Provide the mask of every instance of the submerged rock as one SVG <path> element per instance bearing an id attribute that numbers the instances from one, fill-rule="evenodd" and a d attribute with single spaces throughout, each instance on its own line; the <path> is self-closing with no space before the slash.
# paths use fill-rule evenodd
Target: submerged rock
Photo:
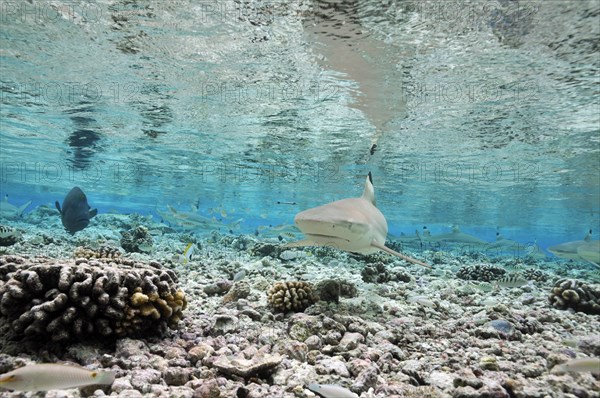
<path id="1" fill-rule="evenodd" d="M 219 357 L 211 364 L 216 368 L 223 373 L 230 375 L 235 375 L 247 378 L 255 376 L 257 377 L 271 374 L 284 358 L 279 355 L 266 354 L 261 356 L 257 355 L 251 359 L 247 359 L 242 356 L 227 356 L 223 355 Z"/>
<path id="2" fill-rule="evenodd" d="M 153 240 L 147 228 L 142 226 L 138 226 L 138 227 L 122 233 L 122 237 L 120 243 L 123 249 L 127 252 L 131 252 L 146 253 L 151 251 L 153 246 Z"/>

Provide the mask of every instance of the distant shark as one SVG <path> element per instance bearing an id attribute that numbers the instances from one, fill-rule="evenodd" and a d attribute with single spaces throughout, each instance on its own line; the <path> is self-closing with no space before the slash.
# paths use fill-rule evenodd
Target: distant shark
<path id="1" fill-rule="evenodd" d="M 591 241 L 592 230 L 590 229 L 586 235 L 583 240 L 565 242 L 548 248 L 548 251 L 560 258 L 571 259 L 579 259 L 580 257 L 577 252 L 578 248 L 582 245 L 586 243 Z"/>
<path id="2" fill-rule="evenodd" d="M 522 250 L 525 254 L 527 248 L 525 245 L 513 240 L 505 238 L 500 232 L 496 232 L 496 241 L 488 245 L 486 249 L 493 249 L 509 251 L 516 251 L 521 252 Z"/>
<path id="3" fill-rule="evenodd" d="M 525 250 L 525 257 L 535 259 L 545 259 L 547 256 L 543 249 L 537 244 L 537 240 L 536 240 L 531 244 L 527 245 L 526 249 Z"/>
<path id="4" fill-rule="evenodd" d="M 214 217 L 211 218 L 205 217 L 198 213 L 196 206 L 192 206 L 192 211 L 188 212 L 183 211 L 179 211 L 167 204 L 168 211 L 163 212 L 156 210 L 159 215 L 163 220 L 176 227 L 180 227 L 184 229 L 198 229 L 211 230 L 223 228 L 235 229 L 239 228 L 241 222 L 243 222 L 243 219 L 239 219 L 229 224 L 225 224 L 219 221 Z"/>
<path id="5" fill-rule="evenodd" d="M 5 219 L 14 220 L 22 217 L 25 210 L 32 202 L 30 201 L 18 207 L 8 202 L 8 195 L 5 195 L 4 199 L 0 203 L 0 217 Z"/>
<path id="6" fill-rule="evenodd" d="M 385 217 L 375 205 L 375 198 L 371 172 L 366 179 L 362 197 L 343 199 L 303 211 L 296 215 L 294 221 L 300 230 L 306 235 L 306 239 L 287 244 L 286 247 L 311 246 L 328 246 L 353 253 L 369 254 L 382 251 L 401 258 L 409 262 L 427 267 L 430 265 L 397 252 L 385 246 L 385 242 L 388 229 Z"/>
<path id="7" fill-rule="evenodd" d="M 455 245 L 486 246 L 488 242 L 461 231 L 458 226 L 453 226 L 451 232 L 441 234 L 433 235 L 425 225 L 420 233 L 417 229 L 414 235 L 409 235 L 403 234 L 393 237 L 396 241 L 411 247 L 419 247 L 423 248 L 428 246 L 432 249 L 439 248 L 440 244 Z"/>
<path id="8" fill-rule="evenodd" d="M 596 240 L 592 241 L 591 240 L 581 245 L 577 248 L 577 253 L 579 257 L 599 267 L 600 267 L 600 240 Z"/>
<path id="9" fill-rule="evenodd" d="M 435 235 L 431 235 L 428 230 L 424 227 L 423 239 L 430 242 L 445 242 L 466 244 L 479 245 L 484 245 L 488 244 L 488 242 L 466 233 L 461 232 L 458 226 L 453 226 L 451 232 L 449 233 Z"/>
<path id="10" fill-rule="evenodd" d="M 583 240 L 566 242 L 548 248 L 548 251 L 560 258 L 580 260 L 584 260 L 589 262 L 598 267 L 600 267 L 600 241 L 595 240 L 591 240 L 592 230 L 590 229 Z"/>

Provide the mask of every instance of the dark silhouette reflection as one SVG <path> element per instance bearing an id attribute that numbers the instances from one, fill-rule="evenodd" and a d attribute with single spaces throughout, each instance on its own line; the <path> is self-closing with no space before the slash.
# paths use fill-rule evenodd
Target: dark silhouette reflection
<path id="1" fill-rule="evenodd" d="M 80 170 L 86 169 L 90 165 L 91 159 L 99 149 L 99 142 L 101 138 L 101 134 L 97 132 L 95 128 L 96 120 L 86 115 L 76 115 L 69 117 L 74 124 L 74 129 L 67 139 L 67 144 L 70 148 L 68 152 L 70 156 L 70 161 L 74 168 Z"/>
<path id="2" fill-rule="evenodd" d="M 69 151 L 72 157 L 71 162 L 76 169 L 84 169 L 90 164 L 90 159 L 96 152 L 96 144 L 100 139 L 100 135 L 95 131 L 87 129 L 77 129 L 68 137 L 68 145 L 73 149 Z"/>
<path id="3" fill-rule="evenodd" d="M 350 106 L 362 112 L 372 125 L 371 142 L 366 146 L 364 155 L 355 162 L 359 164 L 368 162 L 375 153 L 373 149 L 381 137 L 391 129 L 390 123 L 407 115 L 405 100 L 400 94 L 399 86 L 401 75 L 392 65 L 399 65 L 409 53 L 403 50 L 403 57 L 397 57 L 398 50 L 394 45 L 380 40 L 361 24 L 362 19 L 369 20 L 386 18 L 383 9 L 355 0 L 314 0 L 312 13 L 307 15 L 303 22 L 304 29 L 308 36 L 309 42 L 315 44 L 314 51 L 323 55 L 317 59 L 324 69 L 342 72 L 348 80 L 358 83 L 358 90 L 351 90 L 350 93 L 354 100 Z"/>

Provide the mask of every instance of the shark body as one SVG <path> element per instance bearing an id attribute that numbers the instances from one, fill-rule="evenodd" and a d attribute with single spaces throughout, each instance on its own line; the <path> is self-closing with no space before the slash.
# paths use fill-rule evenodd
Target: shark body
<path id="1" fill-rule="evenodd" d="M 8 202 L 8 195 L 6 195 L 1 202 L 0 200 L 0 217 L 5 219 L 14 220 L 21 218 L 26 208 L 32 203 L 31 200 L 24 204 L 20 206 L 16 206 Z"/>
<path id="2" fill-rule="evenodd" d="M 385 242 L 388 229 L 385 217 L 376 206 L 371 174 L 369 174 L 365 182 L 365 186 L 361 197 L 343 199 L 303 211 L 296 215 L 294 221 L 297 226 L 305 235 L 306 239 L 288 244 L 287 247 L 310 246 L 329 246 L 345 251 L 363 254 L 371 254 L 382 250 L 412 263 L 428 267 L 425 263 L 397 252 L 385 246 Z"/>

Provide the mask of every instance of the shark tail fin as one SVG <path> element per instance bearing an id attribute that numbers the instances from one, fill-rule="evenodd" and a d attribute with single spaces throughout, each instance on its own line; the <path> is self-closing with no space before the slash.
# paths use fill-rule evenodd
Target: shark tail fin
<path id="1" fill-rule="evenodd" d="M 389 248 L 382 244 L 378 243 L 374 241 L 370 244 L 373 246 L 392 255 L 399 257 L 411 263 L 420 265 L 430 269 L 432 268 L 431 266 L 425 263 L 395 251 Z"/>

